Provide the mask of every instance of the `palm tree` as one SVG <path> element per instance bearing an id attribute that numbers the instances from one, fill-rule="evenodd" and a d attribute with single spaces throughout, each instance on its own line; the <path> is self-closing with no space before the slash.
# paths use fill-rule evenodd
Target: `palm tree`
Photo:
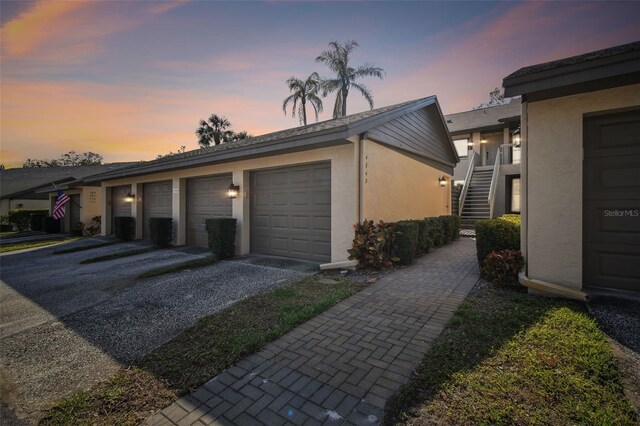
<path id="1" fill-rule="evenodd" d="M 202 147 L 208 147 L 213 140 L 215 146 L 225 141 L 225 133 L 231 124 L 227 118 L 223 116 L 219 116 L 215 114 L 212 114 L 207 121 L 201 119 L 199 125 L 195 132 L 198 137 L 198 144 Z"/>
<path id="2" fill-rule="evenodd" d="M 293 77 L 289 78 L 286 82 L 292 94 L 284 99 L 282 107 L 286 116 L 286 108 L 289 103 L 293 103 L 292 108 L 292 118 L 297 113 L 301 124 L 307 125 L 306 105 L 307 101 L 313 108 L 315 113 L 316 121 L 318 120 L 318 113 L 323 111 L 322 99 L 317 95 L 320 84 L 320 78 L 318 73 L 314 72 L 304 81 Z"/>
<path id="3" fill-rule="evenodd" d="M 222 138 L 225 143 L 227 142 L 231 142 L 249 138 L 253 137 L 245 131 L 237 132 L 235 132 L 230 130 L 226 130 Z"/>
<path id="4" fill-rule="evenodd" d="M 363 77 L 370 76 L 377 77 L 382 79 L 385 73 L 382 68 L 367 64 L 355 68 L 349 67 L 349 54 L 359 45 L 357 41 L 347 40 L 344 44 L 334 41 L 329 43 L 330 49 L 324 51 L 316 58 L 316 62 L 322 63 L 328 66 L 330 70 L 336 74 L 335 78 L 322 80 L 323 96 L 336 91 L 336 98 L 333 113 L 333 117 L 346 116 L 347 112 L 347 98 L 350 89 L 354 89 L 361 93 L 367 101 L 372 110 L 374 106 L 373 97 L 370 91 L 366 86 L 356 83 L 355 80 Z"/>

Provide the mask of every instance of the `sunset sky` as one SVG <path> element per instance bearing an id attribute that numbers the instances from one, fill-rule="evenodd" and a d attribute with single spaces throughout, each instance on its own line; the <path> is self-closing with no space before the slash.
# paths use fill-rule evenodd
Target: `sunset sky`
<path id="1" fill-rule="evenodd" d="M 372 89 L 377 107 L 435 94 L 446 114 L 466 110 L 488 100 L 488 93 L 501 84 L 502 78 L 520 67 L 629 42 L 640 40 L 640 2 L 356 2 L 303 2 L 281 1 L 260 2 L 148 1 L 40 1 L 1 1 L 1 96 L 0 161 L 7 166 L 19 166 L 25 158 L 51 158 L 71 150 L 100 152 L 107 162 L 151 159 L 179 148 L 197 149 L 195 130 L 200 119 L 214 113 L 228 117 L 235 130 L 245 130 L 254 135 L 299 125 L 297 120 L 282 112 L 282 101 L 289 93 L 284 81 L 290 76 L 305 77 L 315 70 L 328 77 L 328 71 L 313 60 L 333 40 L 355 39 L 361 44 L 353 56 L 353 64 L 373 63 L 386 71 L 385 80 L 363 80 Z M 349 113 L 365 110 L 366 104 L 355 92 L 349 95 Z M 326 98 L 324 119 L 330 118 L 334 98 Z"/>

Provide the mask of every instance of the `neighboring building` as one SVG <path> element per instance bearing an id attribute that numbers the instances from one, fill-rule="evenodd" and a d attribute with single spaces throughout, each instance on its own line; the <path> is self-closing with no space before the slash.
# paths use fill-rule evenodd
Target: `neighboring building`
<path id="1" fill-rule="evenodd" d="M 464 226 L 471 227 L 476 220 L 499 216 L 506 213 L 520 213 L 520 99 L 515 99 L 506 105 L 484 108 L 447 115 L 446 121 L 460 160 L 454 171 L 454 184 L 461 187 L 459 198 L 459 212 Z"/>
<path id="2" fill-rule="evenodd" d="M 93 174 L 102 173 L 132 164 L 133 163 L 115 163 L 110 164 L 91 166 L 70 166 L 31 168 L 13 168 L 0 171 L 0 215 L 7 215 L 9 210 L 18 208 L 29 209 L 51 209 L 52 203 L 50 193 L 55 194 L 54 188 L 67 189 L 80 179 Z M 69 230 L 71 217 L 76 218 L 80 221 L 86 221 L 100 214 L 99 197 L 93 202 L 96 197 L 90 197 L 87 192 L 86 197 L 81 196 L 79 201 L 77 195 L 72 198 L 74 202 L 68 204 L 66 217 L 62 224 L 64 230 Z M 81 188 L 76 188 L 69 194 L 79 194 L 83 192 Z M 98 194 L 99 187 L 94 187 L 93 190 Z"/>
<path id="3" fill-rule="evenodd" d="M 526 261 L 526 276 L 521 282 L 533 288 L 580 297 L 585 295 L 577 291 L 587 287 L 600 287 L 640 291 L 640 42 L 628 44 L 520 69 L 504 79 L 505 96 L 522 96 L 521 126 L 522 144 L 522 248 Z"/>
<path id="4" fill-rule="evenodd" d="M 175 155 L 85 179 L 84 184 L 102 182 L 103 234 L 112 234 L 112 217 L 131 216 L 136 218 L 136 238 L 149 238 L 149 217 L 172 217 L 174 222 L 174 245 L 207 246 L 205 218 L 232 217 L 238 219 L 237 254 L 252 252 L 313 260 L 321 263 L 345 261 L 354 236 L 353 224 L 366 219 L 391 221 L 450 214 L 450 182 L 454 167 L 458 160 L 436 98 L 430 97 L 314 124 Z M 239 187 L 238 196 L 231 200 L 226 194 L 231 185 Z M 134 195 L 132 202 L 126 200 L 128 194 Z"/>

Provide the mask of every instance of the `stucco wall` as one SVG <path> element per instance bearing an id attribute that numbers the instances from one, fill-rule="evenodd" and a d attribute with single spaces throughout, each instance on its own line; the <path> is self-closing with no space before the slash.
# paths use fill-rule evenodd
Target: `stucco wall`
<path id="1" fill-rule="evenodd" d="M 418 219 L 430 216 L 446 215 L 450 213 L 451 187 L 451 176 L 423 163 L 406 156 L 377 143 L 366 140 L 363 145 L 363 218 L 375 220 L 393 221 L 405 219 Z M 438 179 L 444 175 L 447 179 L 447 184 L 444 188 L 439 185 Z"/>
<path id="2" fill-rule="evenodd" d="M 238 234 L 236 250 L 238 254 L 250 253 L 249 195 L 250 187 L 249 171 L 260 169 L 330 160 L 332 180 L 331 195 L 332 229 L 331 233 L 332 245 L 331 261 L 346 261 L 353 237 L 353 224 L 358 221 L 357 210 L 358 201 L 357 192 L 357 171 L 358 161 L 356 153 L 356 144 L 350 143 L 345 145 L 294 153 L 252 159 L 216 165 L 206 166 L 107 181 L 103 182 L 103 189 L 114 186 L 129 184 L 133 185 L 136 200 L 132 205 L 133 212 L 139 213 L 142 200 L 142 183 L 171 179 L 173 183 L 174 210 L 173 215 L 175 226 L 175 244 L 185 244 L 185 226 L 184 191 L 186 178 L 227 173 L 233 173 L 233 183 L 241 187 L 241 196 L 233 200 L 232 214 L 238 221 Z M 108 217 L 106 198 L 110 191 L 103 190 L 101 195 L 102 203 L 102 217 Z M 103 220 L 103 234 L 107 232 L 107 221 Z M 137 237 L 141 239 L 141 226 L 139 230 Z M 181 206 L 178 212 L 177 206 Z"/>
<path id="3" fill-rule="evenodd" d="M 527 104 L 527 193 L 527 253 L 528 273 L 530 277 L 579 289 L 582 287 L 582 170 L 583 148 L 583 118 L 584 114 L 640 105 L 640 84 L 536 102 Z"/>

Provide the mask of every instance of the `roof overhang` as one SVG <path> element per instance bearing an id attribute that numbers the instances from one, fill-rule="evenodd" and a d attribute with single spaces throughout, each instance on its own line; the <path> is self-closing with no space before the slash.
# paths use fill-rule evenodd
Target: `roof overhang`
<path id="1" fill-rule="evenodd" d="M 430 105 L 436 105 L 446 133 L 447 127 L 435 96 L 431 96 L 395 109 L 365 118 L 350 124 L 310 133 L 283 138 L 271 141 L 258 143 L 209 152 L 187 157 L 180 157 L 157 162 L 152 161 L 130 168 L 126 168 L 90 176 L 82 180 L 83 184 L 88 184 L 127 177 L 143 175 L 217 164 L 247 159 L 271 156 L 294 152 L 316 149 L 353 143 L 348 138 L 363 133 L 367 130 L 406 114 L 426 107 Z M 457 155 L 450 139 L 453 153 L 458 161 Z"/>
<path id="2" fill-rule="evenodd" d="M 526 96 L 526 101 L 530 102 L 621 86 L 640 83 L 640 51 L 634 50 L 626 53 L 558 67 L 522 75 L 509 76 L 503 79 L 503 86 L 505 90 L 505 97 Z"/>
<path id="3" fill-rule="evenodd" d="M 41 184 L 21 191 L 1 196 L 0 199 L 14 199 L 18 198 L 29 199 L 40 199 L 42 198 L 41 194 L 44 192 L 50 192 L 48 191 L 40 191 L 41 188 L 49 187 L 47 186 L 52 185 L 59 185 L 76 179 L 69 177 L 67 178 L 57 180 L 45 185 Z"/>

